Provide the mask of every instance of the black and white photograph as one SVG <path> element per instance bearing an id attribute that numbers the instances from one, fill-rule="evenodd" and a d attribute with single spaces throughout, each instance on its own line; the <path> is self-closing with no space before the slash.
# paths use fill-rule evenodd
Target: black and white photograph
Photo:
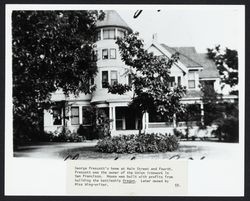
<path id="1" fill-rule="evenodd" d="M 240 195 L 244 192 L 242 176 L 244 169 L 244 16 L 244 6 L 195 5 L 147 6 L 101 6 L 81 5 L 75 6 L 59 5 L 55 6 L 43 5 L 9 5 L 6 14 L 7 51 L 6 78 L 6 101 L 8 105 L 6 112 L 6 127 L 5 131 L 7 160 L 14 160 L 19 163 L 27 160 L 31 163 L 37 161 L 45 164 L 55 162 L 66 163 L 71 160 L 88 162 L 93 160 L 119 163 L 138 161 L 164 161 L 183 160 L 196 165 L 193 171 L 200 170 L 199 163 L 208 161 L 212 164 L 234 164 L 239 175 L 237 188 L 234 195 Z M 189 185 L 198 186 L 191 182 L 192 177 L 188 177 Z M 224 189 L 235 188 L 229 184 Z M 209 171 L 205 177 L 210 177 Z M 221 193 L 214 190 L 215 194 Z M 225 173 L 229 173 L 230 167 Z M 223 189 L 222 194 L 226 194 Z"/>

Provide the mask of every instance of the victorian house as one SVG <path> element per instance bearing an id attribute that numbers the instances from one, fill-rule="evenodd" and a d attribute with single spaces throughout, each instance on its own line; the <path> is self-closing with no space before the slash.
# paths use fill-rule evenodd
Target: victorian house
<path id="1" fill-rule="evenodd" d="M 110 10 L 105 12 L 105 19 L 97 22 L 95 49 L 97 56 L 97 61 L 98 73 L 92 81 L 96 86 L 96 90 L 91 94 L 79 94 L 78 98 L 73 95 L 66 97 L 60 89 L 52 95 L 52 100 L 56 102 L 62 100 L 66 101 L 68 106 L 65 112 L 60 108 L 53 108 L 52 111 L 44 111 L 44 130 L 53 132 L 59 129 L 63 126 L 67 126 L 72 131 L 77 132 L 79 125 L 90 126 L 89 115 L 86 108 L 93 105 L 105 111 L 106 115 L 111 119 L 110 124 L 111 135 L 124 134 L 137 134 L 140 127 L 147 132 L 172 132 L 175 127 L 186 129 L 186 122 L 176 119 L 169 121 L 154 114 L 145 113 L 141 119 L 133 110 L 128 107 L 132 97 L 132 92 L 128 92 L 122 95 L 108 93 L 107 84 L 119 83 L 130 84 L 130 78 L 126 73 L 129 68 L 121 59 L 116 41 L 116 37 L 121 37 L 132 32 L 132 30 L 116 11 Z M 156 55 L 163 55 L 169 58 L 176 52 L 179 52 L 180 60 L 171 67 L 171 79 L 170 86 L 179 85 L 186 86 L 187 92 L 181 101 L 186 104 L 194 104 L 199 105 L 200 111 L 200 119 L 191 122 L 194 128 L 197 126 L 197 121 L 202 121 L 203 115 L 203 104 L 200 85 L 203 83 L 212 86 L 218 93 L 220 90 L 220 77 L 214 62 L 208 59 L 206 54 L 197 53 L 194 47 L 170 47 L 157 41 L 157 36 L 154 34 L 152 42 L 148 47 L 148 51 L 152 52 Z M 235 97 L 224 97 L 233 102 Z M 66 113 L 67 119 L 62 118 L 63 112 Z"/>

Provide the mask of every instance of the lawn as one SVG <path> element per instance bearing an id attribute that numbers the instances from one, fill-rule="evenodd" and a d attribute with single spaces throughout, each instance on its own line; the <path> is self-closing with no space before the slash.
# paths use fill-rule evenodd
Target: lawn
<path id="1" fill-rule="evenodd" d="M 95 146 L 98 141 L 85 141 L 87 142 L 75 143 L 45 143 L 37 145 L 31 145 L 27 146 L 19 147 L 18 151 L 14 151 L 14 157 L 47 158 L 59 159 L 64 160 L 67 156 L 76 157 L 81 160 L 106 159 L 117 160 L 128 159 L 126 160 L 151 159 L 185 159 L 196 160 L 219 159 L 232 159 L 232 157 L 237 157 L 237 151 L 239 147 L 238 143 L 225 143 L 217 142 L 195 141 L 181 141 L 178 150 L 172 152 L 158 153 L 138 153 L 128 154 L 106 153 L 102 153 L 98 152 Z"/>

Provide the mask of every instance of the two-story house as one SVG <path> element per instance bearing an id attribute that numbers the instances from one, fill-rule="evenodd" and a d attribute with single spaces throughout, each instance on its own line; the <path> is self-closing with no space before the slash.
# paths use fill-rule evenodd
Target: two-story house
<path id="1" fill-rule="evenodd" d="M 105 19 L 97 22 L 95 49 L 97 56 L 97 61 L 98 73 L 92 82 L 96 85 L 96 90 L 91 94 L 80 94 L 77 98 L 73 95 L 67 97 L 59 90 L 52 95 L 52 100 L 56 102 L 64 100 L 66 103 L 66 108 L 64 112 L 61 108 L 54 108 L 50 111 L 44 111 L 44 130 L 53 132 L 59 129 L 63 126 L 67 126 L 72 131 L 77 131 L 80 124 L 87 126 L 90 124 L 88 112 L 86 108 L 93 105 L 104 110 L 107 116 L 112 120 L 110 123 L 111 135 L 122 134 L 134 134 L 138 133 L 139 126 L 142 125 L 142 129 L 148 132 L 172 132 L 174 127 L 185 127 L 184 122 L 177 122 L 175 117 L 173 121 L 168 122 L 152 114 L 145 113 L 141 119 L 128 105 L 132 98 L 132 91 L 122 95 L 108 93 L 107 84 L 119 83 L 130 84 L 130 78 L 125 72 L 130 68 L 125 65 L 120 56 L 118 46 L 115 42 L 117 37 L 121 37 L 132 32 L 131 28 L 127 24 L 119 15 L 116 11 L 110 10 L 105 12 Z M 187 94 L 182 99 L 182 103 L 193 104 L 199 104 L 201 109 L 201 117 L 203 114 L 203 105 L 201 96 L 200 83 L 204 82 L 214 87 L 216 91 L 220 90 L 220 80 L 218 72 L 214 63 L 207 58 L 206 54 L 201 54 L 197 53 L 194 47 L 171 47 L 157 42 L 157 36 L 154 34 L 152 44 L 148 46 L 148 51 L 152 52 L 157 55 L 163 55 L 170 58 L 173 53 L 180 52 L 180 60 L 172 66 L 171 71 L 172 82 L 170 84 L 171 86 L 176 84 L 186 86 L 187 90 Z M 68 119 L 62 119 L 62 115 L 68 116 Z"/>

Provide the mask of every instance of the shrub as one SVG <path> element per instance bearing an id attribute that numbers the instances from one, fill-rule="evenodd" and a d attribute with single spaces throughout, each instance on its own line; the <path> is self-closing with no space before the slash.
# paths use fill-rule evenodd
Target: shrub
<path id="1" fill-rule="evenodd" d="M 222 139 L 227 142 L 238 142 L 239 140 L 239 123 L 238 118 L 232 117 L 232 116 L 226 119 L 220 119 L 220 121 L 217 121 L 218 128 L 217 129 L 215 132 L 216 136 L 220 138 L 218 139 Z"/>
<path id="2" fill-rule="evenodd" d="M 97 138 L 96 135 L 96 134 L 93 130 L 93 126 L 88 126 L 80 125 L 77 131 L 77 133 L 78 135 L 83 137 L 83 138 L 88 140 L 92 140 Z"/>
<path id="3" fill-rule="evenodd" d="M 61 132 L 56 131 L 53 138 L 52 137 L 52 141 L 57 142 L 81 142 L 85 140 L 85 138 L 76 133 L 72 133 L 68 128 L 64 127 L 63 127 Z"/>
<path id="4" fill-rule="evenodd" d="M 174 135 L 160 134 L 156 134 L 152 133 L 150 134 L 145 134 L 131 135 L 127 136 L 123 135 L 111 137 L 107 137 L 98 141 L 97 146 L 98 151 L 102 152 L 111 153 L 115 152 L 116 153 L 132 153 L 139 152 L 137 153 L 152 152 L 154 153 L 159 152 L 173 151 L 177 149 L 178 149 L 179 144 L 178 142 L 178 138 Z"/>

